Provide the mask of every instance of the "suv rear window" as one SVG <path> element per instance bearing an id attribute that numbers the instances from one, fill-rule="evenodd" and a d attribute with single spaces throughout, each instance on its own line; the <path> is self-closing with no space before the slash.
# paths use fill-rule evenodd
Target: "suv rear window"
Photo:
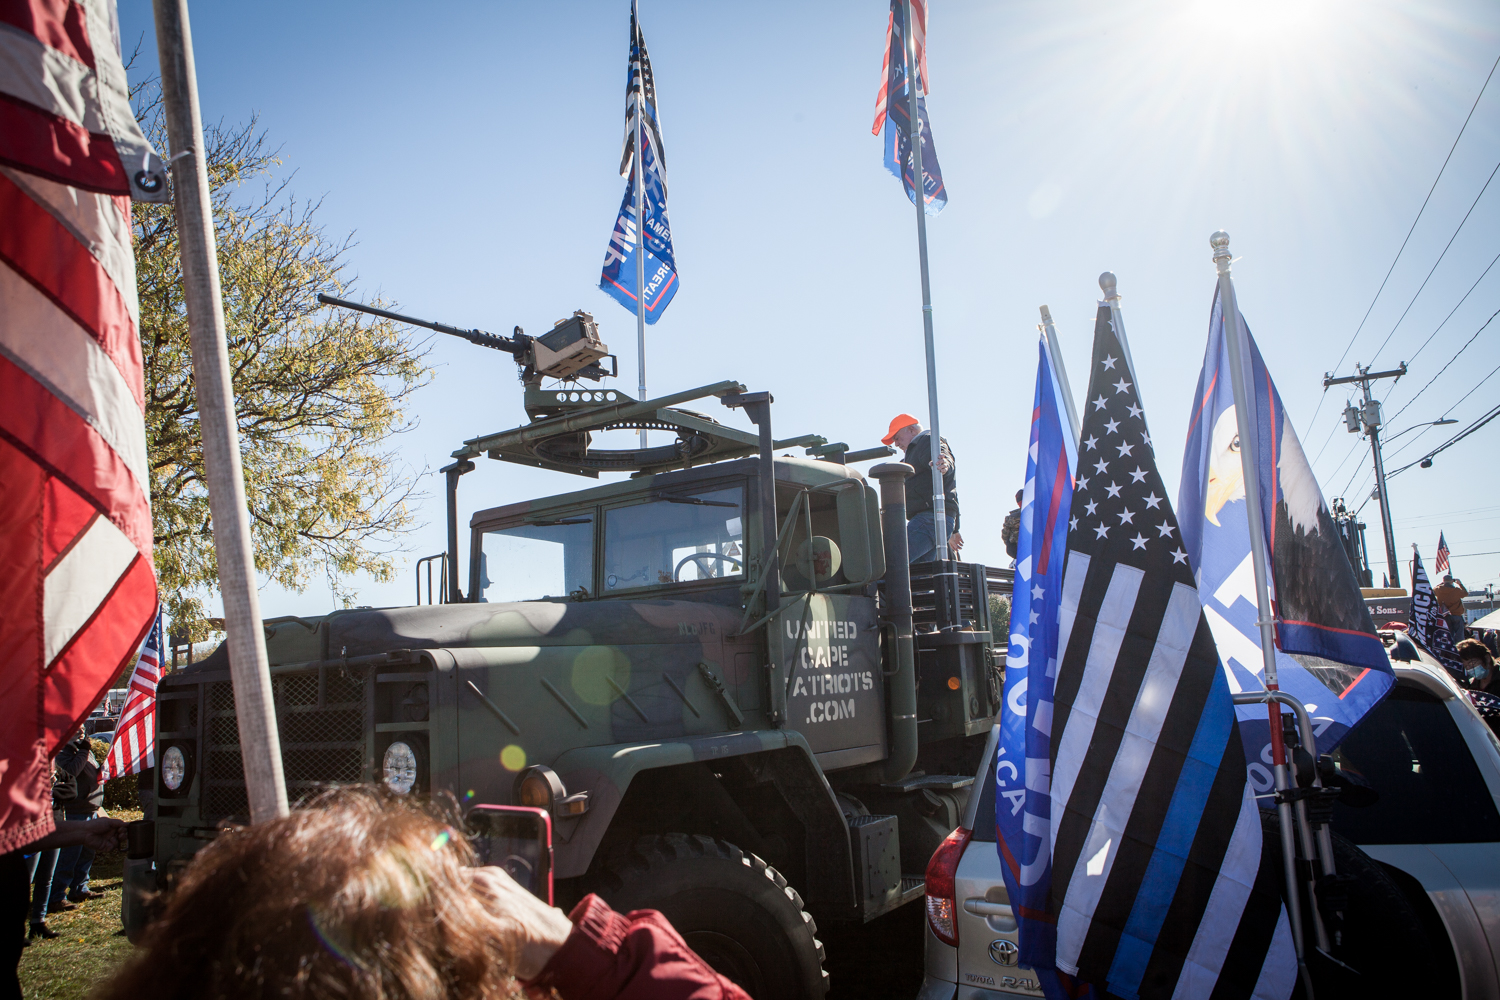
<path id="1" fill-rule="evenodd" d="M 992 843 L 997 841 L 997 831 L 995 806 L 996 788 L 995 765 L 996 754 L 992 753 L 989 758 L 988 766 L 980 777 L 979 798 L 974 816 L 974 827 L 971 840 Z"/>
<path id="2" fill-rule="evenodd" d="M 1334 829 L 1360 845 L 1500 842 L 1500 815 L 1471 753 L 1447 707 L 1438 698 L 1417 687 L 1400 684 L 1349 733 L 1332 755 L 1343 769 L 1362 775 L 1380 794 L 1379 802 L 1361 809 L 1334 803 Z"/>

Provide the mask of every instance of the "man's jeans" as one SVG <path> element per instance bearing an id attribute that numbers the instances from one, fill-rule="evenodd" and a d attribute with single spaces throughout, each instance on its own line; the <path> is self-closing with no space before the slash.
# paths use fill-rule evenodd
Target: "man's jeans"
<path id="1" fill-rule="evenodd" d="M 934 539 L 935 517 L 930 509 L 912 517 L 908 520 L 907 529 L 909 552 L 909 562 L 913 563 L 931 561 L 939 558 L 939 546 L 943 547 L 943 558 L 953 558 L 951 551 L 946 549 L 946 541 L 955 531 L 955 515 L 946 515 L 947 532 L 941 542 Z"/>
<path id="2" fill-rule="evenodd" d="M 53 879 L 49 909 L 54 911 L 67 894 L 79 895 L 90 890 L 88 884 L 95 853 L 93 849 L 82 845 L 60 848 Z M 86 804 L 82 809 L 65 809 L 64 818 L 68 820 L 86 820 L 94 817 L 95 811 L 93 807 Z"/>
<path id="3" fill-rule="evenodd" d="M 1466 619 L 1464 615 L 1449 614 L 1445 616 L 1454 645 L 1463 640 L 1466 624 Z"/>

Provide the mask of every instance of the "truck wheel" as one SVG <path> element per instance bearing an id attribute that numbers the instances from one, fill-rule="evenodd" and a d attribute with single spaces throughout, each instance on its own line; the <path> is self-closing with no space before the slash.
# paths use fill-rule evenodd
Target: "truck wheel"
<path id="1" fill-rule="evenodd" d="M 654 909 L 661 911 L 699 956 L 758 1000 L 822 1000 L 828 989 L 828 978 L 823 969 L 824 949 L 811 916 L 803 908 L 803 901 L 780 874 L 758 857 L 726 841 L 706 836 L 674 833 L 640 838 L 633 846 L 611 857 L 592 886 L 615 910 Z"/>
<path id="2" fill-rule="evenodd" d="M 1334 946 L 1333 955 L 1346 969 L 1325 961 L 1316 952 L 1307 894 L 1301 894 L 1306 949 L 1316 997 L 1357 995 L 1366 1000 L 1408 996 L 1409 985 L 1385 973 L 1391 962 L 1391 942 L 1400 942 L 1401 949 L 1408 954 L 1426 956 L 1434 954 L 1422 920 L 1399 887 L 1376 861 L 1346 838 L 1335 832 L 1332 837 L 1336 873 L 1354 878 L 1348 885 L 1349 907 L 1345 910 L 1341 944 Z M 1279 819 L 1275 810 L 1260 811 L 1267 858 L 1280 874 L 1282 861 Z M 1300 983 L 1292 996 L 1302 996 Z"/>

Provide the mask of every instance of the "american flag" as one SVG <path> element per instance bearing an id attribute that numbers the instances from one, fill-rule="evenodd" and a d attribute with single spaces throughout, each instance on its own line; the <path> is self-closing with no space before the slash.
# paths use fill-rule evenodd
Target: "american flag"
<path id="1" fill-rule="evenodd" d="M 1053 872 L 1049 911 L 1057 921 L 1056 968 L 1121 997 L 1288 997 L 1298 970 L 1288 920 L 1280 895 L 1281 868 L 1263 861 L 1260 813 L 1249 788 L 1231 698 L 1171 504 L 1157 468 L 1138 392 L 1106 306 L 1099 305 L 1063 582 L 1051 746 L 1050 829 Z"/>
<path id="2" fill-rule="evenodd" d="M 155 765 L 154 750 L 156 711 L 156 691 L 162 672 L 162 655 L 163 641 L 161 617 L 158 613 L 155 623 L 143 645 L 128 686 L 126 700 L 115 729 L 115 734 L 101 771 L 100 781 L 135 773 Z"/>
<path id="3" fill-rule="evenodd" d="M 111 0 L 0 0 L 0 566 L 0 665 L 0 758 L 9 762 L 0 775 L 0 851 L 14 850 L 52 829 L 49 759 L 134 658 L 155 616 L 157 604 L 148 488 L 143 379 L 131 230 L 131 199 L 169 200 L 164 168 L 135 121 L 119 51 L 117 13 Z"/>
<path id="4" fill-rule="evenodd" d="M 904 0 L 892 0 L 892 9 L 888 16 L 887 39 L 883 61 L 874 122 L 872 126 L 872 135 L 879 135 L 885 123 L 890 95 L 890 68 L 893 55 L 893 40 L 898 44 L 900 37 L 895 31 L 897 6 Z M 916 47 L 916 57 L 920 84 L 919 93 L 924 96 L 930 93 L 925 44 L 925 0 L 911 0 L 915 25 L 913 35 Z M 906 53 L 898 51 L 894 54 L 897 60 L 904 60 Z"/>
<path id="5" fill-rule="evenodd" d="M 1435 563 L 1435 571 L 1440 574 L 1449 572 L 1450 568 L 1450 551 L 1445 540 L 1444 533 L 1440 532 L 1440 538 L 1436 552 Z"/>

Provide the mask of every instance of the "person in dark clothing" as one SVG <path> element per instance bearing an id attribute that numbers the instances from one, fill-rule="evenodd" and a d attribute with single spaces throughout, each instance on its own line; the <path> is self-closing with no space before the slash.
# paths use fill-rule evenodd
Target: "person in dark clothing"
<path id="1" fill-rule="evenodd" d="M 28 895 L 31 879 L 28 873 L 27 853 L 43 853 L 76 844 L 83 844 L 99 851 L 123 847 L 124 823 L 118 819 L 102 818 L 81 823 L 64 821 L 45 837 L 11 852 L 0 854 L 0 920 L 12 927 L 12 932 L 0 932 L 0 1000 L 21 1000 L 22 994 L 18 973 L 18 965 L 27 940 L 20 932 L 30 907 Z"/>
<path id="2" fill-rule="evenodd" d="M 100 1000 L 181 1000 L 203 996 L 234 1000 L 275 996 L 290 999 L 336 996 L 351 1000 L 418 996 L 442 1000 L 484 1000 L 532 995 L 581 1000 L 750 1000 L 745 992 L 707 965 L 656 910 L 618 914 L 592 893 L 567 914 L 523 890 L 501 867 L 475 867 L 472 846 L 454 829 L 461 821 L 455 805 L 421 804 L 369 787 L 333 790 L 283 818 L 221 833 L 181 872 L 160 916 L 150 924 L 140 946 L 96 996 Z"/>
<path id="3" fill-rule="evenodd" d="M 882 443 L 896 446 L 904 451 L 903 461 L 914 469 L 916 474 L 906 481 L 906 496 L 909 561 L 913 563 L 929 561 L 940 558 L 956 558 L 963 545 L 959 527 L 960 514 L 956 488 L 956 461 L 946 439 L 941 440 L 936 462 L 942 477 L 946 525 L 943 540 L 935 533 L 934 498 L 931 470 L 934 463 L 930 432 L 923 429 L 914 416 L 902 413 L 893 418 Z M 944 539 L 949 552 L 939 554 Z"/>
<path id="4" fill-rule="evenodd" d="M 63 818 L 72 821 L 92 819 L 102 809 L 104 790 L 100 780 L 100 767 L 95 761 L 88 737 L 81 728 L 79 734 L 57 754 L 56 765 L 61 772 L 74 776 L 77 784 L 76 794 L 72 801 L 63 804 Z M 58 856 L 48 908 L 52 911 L 60 911 L 65 901 L 77 904 L 100 895 L 91 891 L 88 882 L 95 853 L 81 844 L 61 849 Z"/>
<path id="5" fill-rule="evenodd" d="M 1021 513 L 1024 490 L 1018 490 L 1015 497 L 1016 507 L 1007 514 L 1002 524 L 1001 533 L 1001 538 L 1007 553 L 1012 560 L 1012 567 L 1017 556 L 1019 540 L 1019 524 Z"/>

